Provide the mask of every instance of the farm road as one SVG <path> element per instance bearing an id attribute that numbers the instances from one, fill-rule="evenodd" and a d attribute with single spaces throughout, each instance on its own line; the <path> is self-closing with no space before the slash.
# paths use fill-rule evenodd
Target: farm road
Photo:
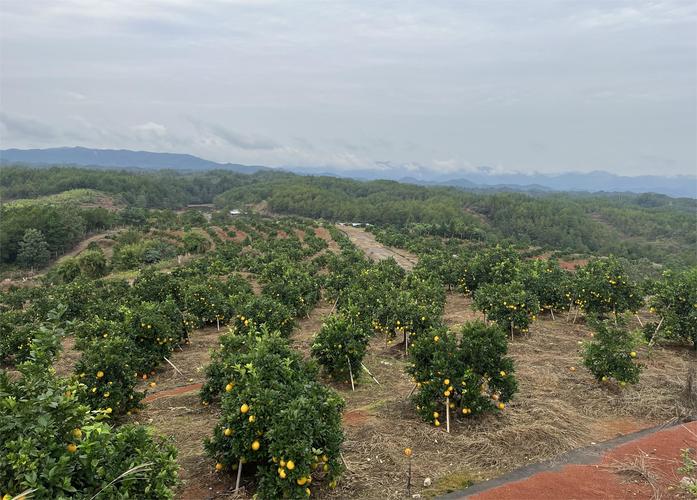
<path id="1" fill-rule="evenodd" d="M 368 232 L 363 229 L 350 226 L 344 226 L 338 225 L 337 228 L 346 234 L 354 245 L 355 245 L 364 252 L 366 256 L 376 261 L 383 260 L 392 257 L 396 260 L 397 264 L 406 270 L 412 270 L 418 261 L 416 256 L 402 249 L 398 250 L 384 245 L 376 241 L 375 237 L 372 233 Z"/>

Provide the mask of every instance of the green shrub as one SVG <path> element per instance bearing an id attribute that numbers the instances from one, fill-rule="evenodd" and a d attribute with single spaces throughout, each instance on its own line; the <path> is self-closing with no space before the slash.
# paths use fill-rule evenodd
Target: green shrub
<path id="1" fill-rule="evenodd" d="M 264 327 L 270 331 L 278 331 L 283 336 L 287 337 L 291 333 L 295 326 L 294 316 L 293 312 L 289 307 L 282 303 L 277 301 L 270 297 L 262 295 L 262 296 L 252 296 L 237 308 L 237 314 L 233 319 L 233 328 L 241 332 L 252 332 Z"/>
<path id="2" fill-rule="evenodd" d="M 486 326 L 481 322 L 477 321 L 464 324 L 460 340 L 445 328 L 434 329 L 416 340 L 409 351 L 410 361 L 408 371 L 414 378 L 418 389 L 412 398 L 421 417 L 439 427 L 445 417 L 446 403 L 450 403 L 451 419 L 459 415 L 467 417 L 492 411 L 503 410 L 506 402 L 510 400 L 517 391 L 513 361 L 507 357 L 507 335 L 499 326 Z"/>
<path id="3" fill-rule="evenodd" d="M 355 320 L 348 314 L 339 313 L 328 318 L 316 336 L 311 348 L 312 355 L 335 380 L 348 380 L 351 374 L 348 368 L 349 364 L 355 381 L 361 373 L 361 365 L 371 334 L 370 330 L 361 322 Z"/>
<path id="4" fill-rule="evenodd" d="M 650 300 L 652 310 L 662 318 L 661 328 L 668 338 L 684 341 L 691 342 L 694 348 L 697 349 L 697 268 L 693 268 L 681 273 L 666 272 L 662 281 L 656 285 L 653 295 Z M 657 325 L 652 325 L 651 333 L 655 332 Z"/>
<path id="5" fill-rule="evenodd" d="M 221 420 L 205 443 L 206 450 L 218 462 L 220 470 L 230 472 L 242 463 L 244 467 L 255 471 L 257 482 L 257 494 L 262 498 L 295 498 L 306 497 L 317 480 L 334 481 L 341 471 L 339 451 L 343 438 L 341 427 L 341 413 L 344 402 L 336 393 L 316 382 L 316 370 L 303 362 L 299 354 L 291 349 L 286 341 L 277 334 L 255 332 L 247 335 L 227 335 L 220 352 L 214 357 L 218 367 L 206 373 L 218 378 L 207 382 L 202 396 L 212 395 L 218 389 L 222 394 Z"/>
<path id="6" fill-rule="evenodd" d="M 83 388 L 77 383 L 55 378 L 43 368 L 29 364 L 21 367 L 22 376 L 11 382 L 5 373 L 0 373 L 0 483 L 5 494 L 16 495 L 30 489 L 34 498 L 69 498 L 88 499 L 101 492 L 101 498 L 125 499 L 129 498 L 158 499 L 173 497 L 172 488 L 178 483 L 176 458 L 176 450 L 173 446 L 156 441 L 144 426 L 125 426 L 115 429 L 102 421 L 108 415 L 89 411 L 88 407 L 78 402 L 77 396 Z M 121 475 L 137 466 L 141 468 L 118 480 Z"/>
<path id="7" fill-rule="evenodd" d="M 512 282 L 508 284 L 488 283 L 478 288 L 474 295 L 474 303 L 475 307 L 485 313 L 488 319 L 497 322 L 499 326 L 512 334 L 516 332 L 527 332 L 532 321 L 534 321 L 540 309 L 538 298 L 532 293 L 526 290 L 520 282 Z"/>
<path id="8" fill-rule="evenodd" d="M 577 304 L 586 311 L 602 318 L 612 313 L 616 316 L 626 311 L 636 312 L 643 304 L 643 300 L 639 287 L 628 279 L 627 272 L 616 258 L 612 257 L 604 259 L 591 259 L 587 265 L 577 271 L 575 281 Z"/>
<path id="9" fill-rule="evenodd" d="M 510 247 L 497 245 L 497 246 L 478 253 L 469 262 L 462 270 L 463 274 L 459 282 L 461 290 L 465 293 L 470 293 L 474 292 L 481 286 L 485 284 L 505 284 L 517 279 L 520 272 L 520 268 L 521 264 L 519 255 Z"/>
<path id="10" fill-rule="evenodd" d="M 583 347 L 583 356 L 584 364 L 598 381 L 606 381 L 611 378 L 623 385 L 627 383 L 633 384 L 638 382 L 642 367 L 635 359 L 637 355 L 636 351 L 638 343 L 635 337 L 623 326 L 614 326 L 605 321 L 592 320 L 590 323 L 595 333 L 592 341 L 586 342 Z"/>
<path id="11" fill-rule="evenodd" d="M 80 393 L 79 401 L 94 409 L 110 409 L 114 416 L 123 415 L 141 406 L 140 402 L 144 394 L 134 390 L 137 382 L 135 368 L 129 363 L 134 354 L 135 346 L 129 339 L 117 336 L 111 336 L 106 338 L 100 338 L 88 343 L 83 350 L 82 355 L 76 364 L 75 371 L 79 381 L 86 386 L 85 391 Z"/>

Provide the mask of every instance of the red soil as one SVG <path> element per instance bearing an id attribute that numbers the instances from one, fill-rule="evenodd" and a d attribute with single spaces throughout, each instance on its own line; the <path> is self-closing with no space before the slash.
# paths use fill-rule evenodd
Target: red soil
<path id="1" fill-rule="evenodd" d="M 590 464 L 569 464 L 559 470 L 538 473 L 528 478 L 499 486 L 469 497 L 478 500 L 555 500 L 560 498 L 571 499 L 602 499 L 653 498 L 654 492 L 651 485 L 637 473 L 631 473 L 628 469 L 637 471 L 642 469 L 655 478 L 655 486 L 662 498 L 682 498 L 676 486 L 681 479 L 677 469 L 681 466 L 680 457 L 681 449 L 697 447 L 697 421 L 669 428 L 629 442 L 607 451 L 598 462 Z"/>
<path id="2" fill-rule="evenodd" d="M 367 412 L 360 410 L 351 410 L 345 412 L 342 419 L 344 426 L 353 427 L 357 427 L 362 425 L 371 417 Z"/>
<path id="3" fill-rule="evenodd" d="M 169 397 L 182 394 L 199 390 L 203 386 L 202 382 L 189 385 L 175 388 L 169 390 L 161 391 L 151 394 L 143 399 L 143 403 L 149 403 L 164 397 Z"/>

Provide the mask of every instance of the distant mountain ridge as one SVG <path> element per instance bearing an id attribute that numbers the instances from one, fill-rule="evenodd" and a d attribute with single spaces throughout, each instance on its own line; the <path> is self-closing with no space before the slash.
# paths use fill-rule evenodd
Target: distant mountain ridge
<path id="1" fill-rule="evenodd" d="M 80 147 L 62 147 L 43 149 L 12 149 L 0 150 L 0 161 L 5 163 L 12 162 L 35 164 L 56 164 L 149 169 L 167 169 L 193 171 L 199 171 L 217 169 L 233 170 L 240 173 L 249 174 L 268 169 L 268 167 L 215 162 L 187 154 L 105 149 L 96 149 Z"/>
<path id="2" fill-rule="evenodd" d="M 181 171 L 202 171 L 214 169 L 224 169 L 246 174 L 250 174 L 263 170 L 283 170 L 305 175 L 323 175 L 352 178 L 362 180 L 385 179 L 414 184 L 452 186 L 469 189 L 504 190 L 538 192 L 554 191 L 659 193 L 675 197 L 697 198 L 697 176 L 620 176 L 604 171 L 595 171 L 586 173 L 576 172 L 554 174 L 494 173 L 491 168 L 484 167 L 453 178 L 451 174 L 445 174 L 422 167 L 406 178 L 404 169 L 397 165 L 391 168 L 331 172 L 329 168 L 286 167 L 275 169 L 269 167 L 215 162 L 187 154 L 105 149 L 96 149 L 80 147 L 63 147 L 43 149 L 12 149 L 0 150 L 0 162 L 40 165 L 60 164 L 67 165 L 94 166 L 109 168 L 171 169 Z"/>

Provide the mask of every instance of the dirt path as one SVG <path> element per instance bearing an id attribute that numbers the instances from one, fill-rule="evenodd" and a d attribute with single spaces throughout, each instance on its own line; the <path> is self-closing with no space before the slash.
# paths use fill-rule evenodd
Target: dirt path
<path id="1" fill-rule="evenodd" d="M 481 500 L 552 500 L 559 498 L 605 499 L 636 498 L 688 498 L 687 494 L 679 489 L 679 483 L 684 474 L 676 471 L 682 464 L 680 450 L 697 447 L 697 422 L 691 422 L 656 431 L 652 430 L 646 435 L 635 436 L 588 448 L 573 451 L 553 461 L 515 471 L 495 481 L 467 489 L 458 494 L 452 494 L 448 498 L 467 498 Z"/>
<path id="2" fill-rule="evenodd" d="M 301 319 L 291 336 L 291 343 L 294 348 L 303 354 L 306 359 L 310 357 L 310 350 L 316 334 L 321 328 L 324 322 L 334 309 L 333 304 L 322 300 L 310 313 L 309 317 Z"/>
<path id="3" fill-rule="evenodd" d="M 73 249 L 68 252 L 64 254 L 57 260 L 55 264 L 58 264 L 64 260 L 68 258 L 74 257 L 78 255 L 83 252 L 87 248 L 90 243 L 94 242 L 98 242 L 105 239 L 109 236 L 112 236 L 121 231 L 119 230 L 110 230 L 105 232 L 96 234 L 85 239 L 78 243 Z M 111 245 L 104 245 L 110 249 Z M 105 250 L 105 254 L 107 253 Z"/>
<path id="4" fill-rule="evenodd" d="M 355 228 L 351 226 L 342 226 L 340 225 L 336 227 L 346 234 L 354 245 L 363 251 L 367 257 L 377 261 L 393 257 L 400 266 L 407 270 L 412 270 L 418 261 L 418 257 L 404 250 L 385 246 L 377 242 L 374 235 L 360 228 Z"/>

